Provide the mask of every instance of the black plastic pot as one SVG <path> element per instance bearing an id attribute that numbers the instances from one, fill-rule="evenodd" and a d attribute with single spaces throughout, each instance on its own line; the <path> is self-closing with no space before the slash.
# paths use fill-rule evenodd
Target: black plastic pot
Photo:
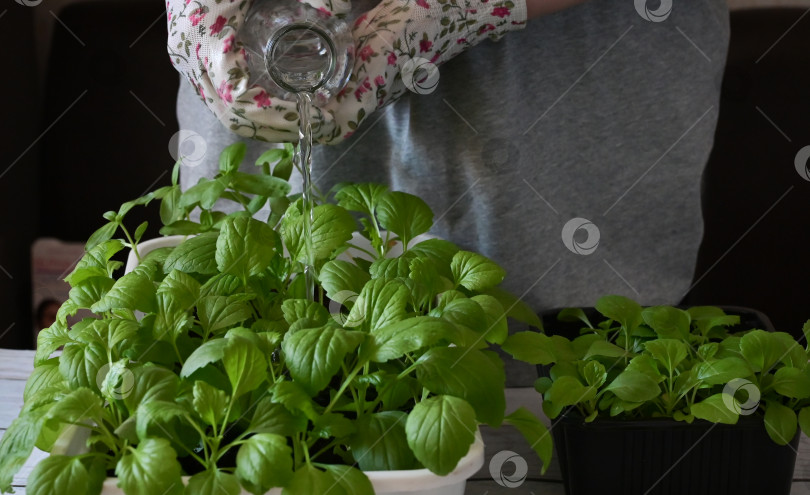
<path id="1" fill-rule="evenodd" d="M 761 416 L 741 416 L 736 425 L 726 425 L 697 420 L 690 424 L 669 419 L 633 420 L 598 419 L 588 424 L 573 409 L 553 421 L 552 433 L 567 495 L 619 494 L 626 495 L 710 495 L 723 494 L 746 495 L 789 495 L 791 487 L 800 433 L 787 446 L 778 446 L 768 436 Z M 755 328 L 774 331 L 771 321 L 759 311 L 736 307 L 722 307 L 729 314 L 738 314 L 741 318 L 740 331 Z M 557 309 L 542 314 L 546 332 L 576 338 L 582 323 L 564 323 L 556 320 Z M 585 312 L 595 324 L 601 316 L 589 307 Z M 548 367 L 538 366 L 539 376 L 548 376 Z"/>
<path id="2" fill-rule="evenodd" d="M 746 495 L 786 495 L 790 493 L 799 439 L 799 433 L 788 446 L 778 446 L 768 437 L 761 417 L 741 417 L 736 425 L 716 424 L 698 420 L 691 424 L 668 419 L 639 421 L 599 420 L 585 424 L 580 416 L 567 415 L 556 422 L 553 431 L 556 451 L 565 483 L 566 495 L 618 494 L 682 495 L 723 494 Z"/>

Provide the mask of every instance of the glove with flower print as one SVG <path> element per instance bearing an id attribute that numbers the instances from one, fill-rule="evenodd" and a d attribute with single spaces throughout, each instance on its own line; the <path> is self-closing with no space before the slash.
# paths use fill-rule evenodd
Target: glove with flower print
<path id="1" fill-rule="evenodd" d="M 350 136 L 359 124 L 374 111 L 394 101 L 408 91 L 423 94 L 429 93 L 438 81 L 438 66 L 485 39 L 497 40 L 509 31 L 524 28 L 526 19 L 526 0 L 410 0 L 382 0 L 378 6 L 355 20 L 353 32 L 356 45 L 355 64 L 350 83 L 322 111 L 335 121 L 331 136 L 321 132 L 320 141 L 327 143 L 338 142 Z"/>
<path id="2" fill-rule="evenodd" d="M 522 28 L 526 20 L 525 0 L 465 0 L 384 0 L 378 5 L 354 22 L 355 64 L 350 83 L 322 109 L 314 108 L 311 117 L 314 141 L 335 145 L 350 136 L 358 125 L 375 110 L 395 100 L 409 89 L 413 90 L 423 82 L 426 68 L 429 77 L 435 67 L 486 38 L 497 39 L 508 31 Z M 293 142 L 298 140 L 298 116 L 296 103 L 271 96 L 259 86 L 248 87 L 249 73 L 244 49 L 235 40 L 252 0 L 168 0 L 168 51 L 175 68 L 188 79 L 208 107 L 225 126 L 241 136 L 272 142 Z M 345 13 L 350 9 L 348 0 L 306 0 L 310 5 L 330 13 Z"/>

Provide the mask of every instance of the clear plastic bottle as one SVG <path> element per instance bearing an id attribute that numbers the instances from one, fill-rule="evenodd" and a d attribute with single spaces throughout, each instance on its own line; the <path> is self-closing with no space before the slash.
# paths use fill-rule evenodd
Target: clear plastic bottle
<path id="1" fill-rule="evenodd" d="M 351 74 L 354 56 L 354 45 L 349 21 L 333 16 L 295 0 L 254 0 L 239 34 L 239 38 L 246 50 L 250 73 L 249 84 L 259 84 L 272 95 L 285 99 L 295 101 L 294 93 L 312 93 L 316 105 L 322 105 L 345 86 Z"/>

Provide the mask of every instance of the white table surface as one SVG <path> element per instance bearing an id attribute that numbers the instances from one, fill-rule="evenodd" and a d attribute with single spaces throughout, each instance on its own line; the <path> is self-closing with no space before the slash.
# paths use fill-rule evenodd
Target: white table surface
<path id="1" fill-rule="evenodd" d="M 482 426 L 482 432 L 486 448 L 486 460 L 481 470 L 468 481 L 466 495 L 565 495 L 564 487 L 562 483 L 558 464 L 554 460 L 544 476 L 540 476 L 540 462 L 530 450 L 520 435 L 511 427 L 505 426 L 496 430 Z M 0 349 L 0 436 L 22 409 L 25 382 L 33 368 L 34 351 Z M 502 487 L 493 480 L 489 472 L 490 457 L 503 450 L 509 450 L 520 454 L 527 462 L 529 469 L 528 477 L 522 485 L 517 488 Z M 810 440 L 803 435 L 800 442 L 791 495 L 810 495 Z M 540 406 L 536 393 L 530 388 L 509 388 L 507 392 L 507 413 L 523 405 L 542 417 Z M 15 478 L 13 484 L 16 493 L 25 495 L 26 478 L 37 462 L 48 454 L 35 449 L 31 457 Z"/>

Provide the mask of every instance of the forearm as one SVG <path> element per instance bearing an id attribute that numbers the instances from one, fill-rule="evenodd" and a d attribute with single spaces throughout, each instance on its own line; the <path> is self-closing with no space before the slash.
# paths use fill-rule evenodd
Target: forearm
<path id="1" fill-rule="evenodd" d="M 556 12 L 583 3 L 588 0 L 526 0 L 527 14 L 527 18 L 531 19 Z"/>

